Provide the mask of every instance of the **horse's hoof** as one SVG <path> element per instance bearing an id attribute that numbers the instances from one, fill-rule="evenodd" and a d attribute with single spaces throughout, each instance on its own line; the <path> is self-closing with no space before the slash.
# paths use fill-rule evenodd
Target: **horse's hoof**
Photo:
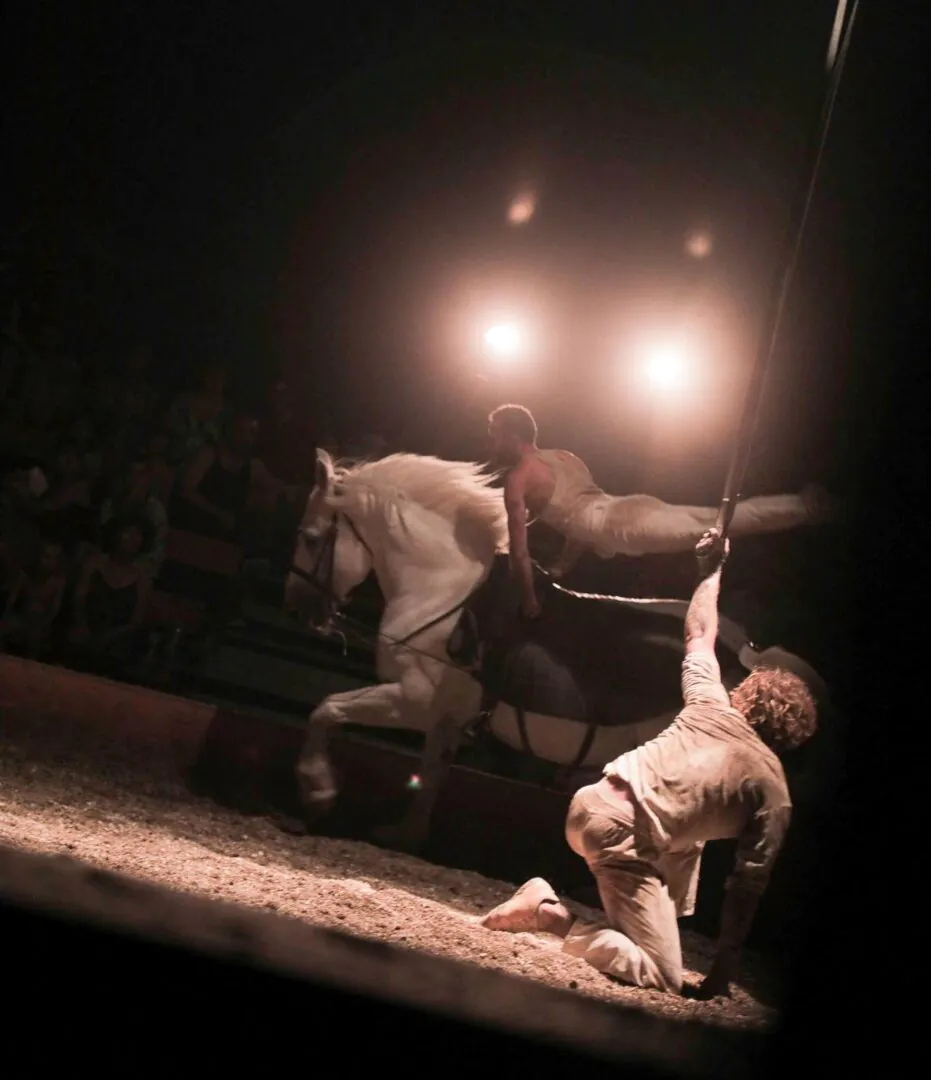
<path id="1" fill-rule="evenodd" d="M 378 826 L 373 832 L 372 837 L 373 841 L 377 846 L 414 855 L 420 854 L 426 845 L 426 837 L 416 834 L 410 830 L 397 825 Z"/>
<path id="2" fill-rule="evenodd" d="M 301 804 L 302 816 L 310 828 L 330 815 L 337 801 L 336 793 L 317 796 L 304 797 Z"/>

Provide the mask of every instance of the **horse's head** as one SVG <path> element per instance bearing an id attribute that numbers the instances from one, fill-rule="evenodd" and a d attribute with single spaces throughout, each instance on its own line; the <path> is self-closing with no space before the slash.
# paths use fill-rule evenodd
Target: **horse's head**
<path id="1" fill-rule="evenodd" d="M 313 627 L 326 628 L 350 594 L 368 575 L 373 565 L 372 554 L 357 525 L 341 505 L 338 477 L 330 456 L 324 449 L 318 449 L 315 481 L 299 528 L 290 571 L 285 585 L 285 600 L 287 608 L 301 613 Z"/>

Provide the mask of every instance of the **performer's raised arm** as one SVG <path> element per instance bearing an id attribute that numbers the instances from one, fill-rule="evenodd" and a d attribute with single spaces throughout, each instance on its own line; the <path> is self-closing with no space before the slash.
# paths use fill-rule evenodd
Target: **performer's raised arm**
<path id="1" fill-rule="evenodd" d="M 529 551 L 527 533 L 527 511 L 524 486 L 524 475 L 520 467 L 509 473 L 506 481 L 504 495 L 508 518 L 509 540 L 509 557 L 511 569 L 519 586 L 523 613 L 528 618 L 535 618 L 539 613 L 540 608 L 535 594 L 533 578 L 533 566 Z"/>

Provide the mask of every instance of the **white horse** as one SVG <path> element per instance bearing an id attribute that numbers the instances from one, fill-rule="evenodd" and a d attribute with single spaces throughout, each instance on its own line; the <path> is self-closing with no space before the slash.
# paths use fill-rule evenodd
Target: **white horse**
<path id="1" fill-rule="evenodd" d="M 302 799 L 309 812 L 322 812 L 330 807 L 339 791 L 326 749 L 330 731 L 339 724 L 414 730 L 425 733 L 420 790 L 399 828 L 390 831 L 393 844 L 414 851 L 427 840 L 430 817 L 443 777 L 455 756 L 465 727 L 479 715 L 483 691 L 474 677 L 451 661 L 447 648 L 464 604 L 487 577 L 497 554 L 507 550 L 507 526 L 502 494 L 476 464 L 401 453 L 352 467 L 336 467 L 326 451 L 318 451 L 316 483 L 307 503 L 286 588 L 287 606 L 310 614 L 312 625 L 324 626 L 371 571 L 376 574 L 385 602 L 375 651 L 379 685 L 331 695 L 313 711 L 297 768 Z M 584 722 L 528 712 L 521 718 L 511 706 L 501 703 L 492 710 L 489 727 L 496 738 L 516 750 L 524 748 L 521 719 L 535 755 L 557 764 L 596 768 L 653 737 L 670 724 L 676 709 L 596 728 L 582 760 L 577 759 L 590 727 Z M 747 670 L 758 664 L 810 670 L 801 660 L 777 649 L 757 654 L 741 628 L 722 616 L 719 638 Z M 627 601 L 684 618 L 685 601 Z M 650 643 L 683 652 L 682 635 Z"/>

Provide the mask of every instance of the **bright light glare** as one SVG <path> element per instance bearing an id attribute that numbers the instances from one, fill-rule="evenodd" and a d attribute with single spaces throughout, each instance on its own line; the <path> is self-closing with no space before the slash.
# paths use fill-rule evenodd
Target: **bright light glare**
<path id="1" fill-rule="evenodd" d="M 698 259 L 702 259 L 710 255 L 713 247 L 713 240 L 711 235 L 707 231 L 701 230 L 694 230 L 687 235 L 685 245 L 687 253 L 694 258 Z"/>
<path id="2" fill-rule="evenodd" d="M 534 195 L 531 193 L 525 193 L 515 198 L 510 205 L 508 212 L 508 219 L 511 224 L 518 225 L 524 224 L 530 220 L 535 212 L 536 202 Z"/>
<path id="3" fill-rule="evenodd" d="M 675 391 L 683 388 L 688 381 L 688 359 L 682 347 L 668 344 L 654 347 L 646 352 L 646 374 L 651 384 L 657 389 L 664 391 Z"/>
<path id="4" fill-rule="evenodd" d="M 496 325 L 487 330 L 484 336 L 485 342 L 496 355 L 508 357 L 515 356 L 523 348 L 525 335 L 520 327 L 513 323 L 505 323 Z"/>

